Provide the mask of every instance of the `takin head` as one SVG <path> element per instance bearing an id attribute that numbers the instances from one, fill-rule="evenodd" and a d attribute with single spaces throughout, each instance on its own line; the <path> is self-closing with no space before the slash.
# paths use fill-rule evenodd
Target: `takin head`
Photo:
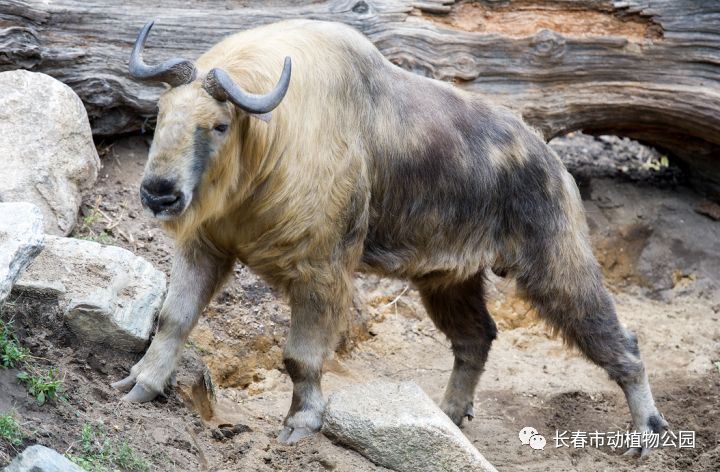
<path id="1" fill-rule="evenodd" d="M 215 68 L 202 77 L 198 77 L 198 71 L 191 61 L 180 59 L 171 59 L 155 66 L 146 65 L 142 58 L 142 51 L 149 32 L 153 25 L 152 20 L 144 26 L 137 38 L 129 62 L 129 71 L 132 77 L 143 80 L 164 82 L 172 86 L 160 97 L 157 124 L 140 189 L 141 204 L 157 219 L 169 221 L 183 215 L 200 193 L 201 182 L 210 169 L 217 166 L 219 157 L 228 145 L 232 135 L 238 132 L 234 123 L 238 115 L 234 107 L 265 121 L 270 120 L 270 112 L 280 104 L 288 89 L 291 72 L 291 58 L 286 57 L 281 76 L 276 86 L 269 94 L 257 95 L 243 91 L 223 69 Z"/>

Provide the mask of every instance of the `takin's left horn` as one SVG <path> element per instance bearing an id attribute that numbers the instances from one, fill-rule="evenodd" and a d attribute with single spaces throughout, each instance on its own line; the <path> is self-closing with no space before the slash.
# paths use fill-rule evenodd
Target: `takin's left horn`
<path id="1" fill-rule="evenodd" d="M 196 78 L 196 70 L 194 64 L 190 61 L 179 58 L 170 59 L 156 66 L 149 66 L 145 64 L 142 58 L 142 53 L 148 34 L 155 21 L 149 21 L 142 29 L 137 38 L 132 51 L 129 63 L 129 71 L 132 77 L 143 80 L 164 82 L 174 87 L 190 83 Z"/>
<path id="2" fill-rule="evenodd" d="M 232 79 L 224 70 L 216 68 L 212 69 L 205 78 L 203 88 L 215 99 L 221 101 L 230 101 L 243 110 L 249 113 L 256 114 L 264 114 L 268 113 L 277 107 L 281 102 L 285 96 L 288 89 L 291 75 L 291 61 L 290 57 L 285 57 L 283 69 L 279 81 L 273 90 L 267 94 L 263 95 L 259 95 L 248 93 L 244 91 L 236 85 Z"/>

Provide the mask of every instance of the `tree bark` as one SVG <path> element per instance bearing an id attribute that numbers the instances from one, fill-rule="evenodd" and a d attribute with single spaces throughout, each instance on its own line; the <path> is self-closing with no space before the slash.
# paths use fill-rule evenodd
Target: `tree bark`
<path id="1" fill-rule="evenodd" d="M 150 18 L 158 20 L 146 47 L 148 63 L 178 55 L 192 60 L 229 33 L 289 18 L 303 17 L 348 23 L 365 33 L 392 62 L 416 73 L 456 83 L 461 88 L 485 94 L 520 111 L 527 121 L 542 131 L 547 139 L 573 130 L 627 136 L 655 146 L 679 158 L 701 186 L 711 191 L 720 191 L 720 3 L 716 0 L 489 0 L 470 2 L 447 0 L 336 0 L 316 1 L 202 0 L 187 2 L 180 0 L 140 1 L 82 0 L 0 0 L 0 70 L 24 68 L 53 76 L 71 86 L 86 104 L 94 133 L 99 136 L 115 135 L 152 127 L 156 100 L 163 87 L 135 81 L 128 77 L 127 62 L 132 44 L 141 26 Z"/>

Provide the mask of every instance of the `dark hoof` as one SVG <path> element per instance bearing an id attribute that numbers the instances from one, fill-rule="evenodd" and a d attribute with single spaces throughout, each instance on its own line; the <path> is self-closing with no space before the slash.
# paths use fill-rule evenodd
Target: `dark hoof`
<path id="1" fill-rule="evenodd" d="M 475 416 L 474 411 L 474 407 L 472 403 L 467 407 L 467 408 L 465 412 L 465 418 L 469 419 L 468 420 L 468 421 L 472 421 L 473 420 Z"/>

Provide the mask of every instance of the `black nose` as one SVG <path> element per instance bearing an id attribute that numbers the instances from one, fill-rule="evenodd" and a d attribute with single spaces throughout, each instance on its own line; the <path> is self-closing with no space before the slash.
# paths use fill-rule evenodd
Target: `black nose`
<path id="1" fill-rule="evenodd" d="M 151 177 L 143 180 L 140 190 L 141 201 L 143 205 L 153 211 L 156 215 L 160 213 L 171 214 L 175 213 L 182 208 L 182 193 L 176 189 L 176 185 L 173 181 L 162 178 Z"/>

